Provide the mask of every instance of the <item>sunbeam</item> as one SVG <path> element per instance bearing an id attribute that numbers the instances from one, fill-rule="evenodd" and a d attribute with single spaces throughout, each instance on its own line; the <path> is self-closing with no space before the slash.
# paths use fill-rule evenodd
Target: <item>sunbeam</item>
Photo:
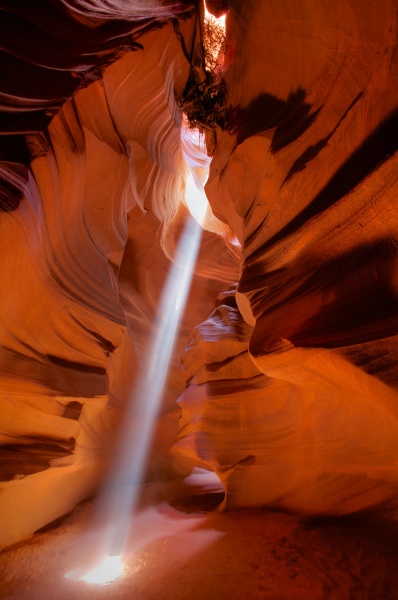
<path id="1" fill-rule="evenodd" d="M 125 540 L 131 524 L 131 517 L 136 506 L 139 489 L 137 485 L 142 479 L 153 435 L 154 426 L 162 400 L 176 337 L 185 308 L 202 236 L 201 223 L 204 219 L 208 203 L 204 193 L 203 183 L 206 179 L 209 161 L 203 149 L 192 139 L 191 155 L 189 159 L 186 148 L 184 153 L 187 161 L 188 169 L 185 190 L 185 200 L 192 214 L 187 220 L 177 246 L 154 321 L 155 326 L 144 353 L 143 366 L 133 389 L 128 403 L 139 415 L 139 427 L 133 428 L 130 418 L 126 418 L 119 431 L 118 442 L 112 470 L 104 486 L 104 494 L 99 498 L 97 512 L 100 522 L 105 524 L 106 538 L 101 549 L 105 555 L 95 568 L 86 573 L 73 571 L 67 574 L 69 578 L 83 580 L 90 583 L 104 584 L 117 578 L 124 572 L 121 557 Z"/>

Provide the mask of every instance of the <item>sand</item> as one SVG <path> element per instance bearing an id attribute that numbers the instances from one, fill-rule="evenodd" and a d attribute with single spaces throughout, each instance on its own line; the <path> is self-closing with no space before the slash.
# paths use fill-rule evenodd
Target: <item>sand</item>
<path id="1" fill-rule="evenodd" d="M 183 600 L 278 600 L 317 599 L 340 600 L 387 600 L 398 599 L 398 524 L 384 519 L 367 516 L 304 522 L 296 516 L 268 510 L 245 510 L 221 512 L 216 507 L 222 496 L 219 481 L 211 474 L 196 473 L 182 481 L 146 484 L 140 488 L 141 498 L 128 535 L 123 556 L 124 572 L 118 579 L 106 585 L 97 585 L 65 578 L 70 571 L 79 568 L 88 570 L 95 562 L 103 531 L 93 524 L 94 500 L 84 502 L 61 522 L 0 554 L 0 598 L 10 600 L 84 600 L 88 599 Z"/>

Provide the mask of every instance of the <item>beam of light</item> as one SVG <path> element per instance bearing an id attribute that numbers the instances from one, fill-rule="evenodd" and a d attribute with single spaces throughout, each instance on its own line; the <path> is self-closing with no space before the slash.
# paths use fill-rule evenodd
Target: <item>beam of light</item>
<path id="1" fill-rule="evenodd" d="M 210 162 L 211 158 L 207 156 L 204 138 L 197 129 L 190 129 L 186 118 L 185 118 L 181 132 L 181 145 L 184 158 L 189 168 L 187 176 L 185 180 L 185 202 L 193 218 L 203 227 L 209 210 L 209 204 L 204 190 L 204 186 L 208 178 Z"/>
<path id="2" fill-rule="evenodd" d="M 188 169 L 185 184 L 185 202 L 191 213 L 181 234 L 169 273 L 164 286 L 154 321 L 154 331 L 143 354 L 142 366 L 128 402 L 128 414 L 120 427 L 113 465 L 104 486 L 105 493 L 99 497 L 96 519 L 106 531 L 100 550 L 104 556 L 95 568 L 87 572 L 81 569 L 69 572 L 66 577 L 91 583 L 102 584 L 112 581 L 123 573 L 123 564 L 120 557 L 131 522 L 132 513 L 136 507 L 139 491 L 138 484 L 142 481 L 152 440 L 154 427 L 162 401 L 176 338 L 187 301 L 202 236 L 202 225 L 208 206 L 208 202 L 204 192 L 204 184 L 207 178 L 210 160 L 198 132 L 187 132 L 183 127 L 181 137 L 183 153 Z"/>
<path id="3" fill-rule="evenodd" d="M 208 209 L 208 205 L 207 198 L 203 199 L 203 197 L 199 192 L 197 183 L 195 180 L 193 175 L 189 173 L 186 180 L 186 202 L 189 210 L 191 214 L 198 224 L 200 225 L 204 223 L 206 215 Z"/>
<path id="4" fill-rule="evenodd" d="M 137 503 L 137 485 L 142 479 L 157 417 L 163 396 L 176 336 L 186 304 L 201 238 L 202 230 L 198 223 L 190 217 L 181 236 L 170 272 L 165 285 L 155 321 L 157 330 L 147 347 L 145 354 L 146 358 L 131 398 L 131 405 L 139 415 L 139 427 L 133 432 L 128 418 L 119 435 L 120 442 L 116 462 L 109 486 L 114 490 L 110 498 L 106 520 L 111 523 L 108 532 L 107 548 L 110 555 L 119 555 L 123 548 L 124 541 L 130 522 L 131 513 Z"/>
<path id="5" fill-rule="evenodd" d="M 185 308 L 194 270 L 202 234 L 202 229 L 198 222 L 190 216 L 187 221 L 179 240 L 173 263 L 166 281 L 155 319 L 155 331 L 146 348 L 143 365 L 130 398 L 132 412 L 139 414 L 139 427 L 133 430 L 130 419 L 126 418 L 120 429 L 114 465 L 105 487 L 112 493 L 102 495 L 99 501 L 97 512 L 98 521 L 106 524 L 106 537 L 102 549 L 107 557 L 101 560 L 96 568 L 82 575 L 77 576 L 70 572 L 67 577 L 92 583 L 103 584 L 119 577 L 124 570 L 120 557 L 129 528 L 132 514 L 137 502 L 139 489 L 137 485 L 142 479 L 152 439 L 154 426 L 162 400 L 176 337 Z M 199 189 L 187 185 L 186 194 L 199 194 L 204 188 L 198 181 Z"/>
<path id="6" fill-rule="evenodd" d="M 106 535 L 101 549 L 106 555 L 93 570 L 84 573 L 80 570 L 69 572 L 66 577 L 85 581 L 90 583 L 103 584 L 118 578 L 123 573 L 123 564 L 120 557 L 126 536 L 130 527 L 131 515 L 137 503 L 139 490 L 137 485 L 142 479 L 152 438 L 154 426 L 162 400 L 176 336 L 184 312 L 194 270 L 203 228 L 190 216 L 180 237 L 174 260 L 165 285 L 156 318 L 157 330 L 150 341 L 145 352 L 146 359 L 130 399 L 131 405 L 139 413 L 140 423 L 138 430 L 133 431 L 129 419 L 125 420 L 119 433 L 119 441 L 113 470 L 105 487 L 113 491 L 100 497 L 97 512 L 98 521 L 105 525 Z"/>

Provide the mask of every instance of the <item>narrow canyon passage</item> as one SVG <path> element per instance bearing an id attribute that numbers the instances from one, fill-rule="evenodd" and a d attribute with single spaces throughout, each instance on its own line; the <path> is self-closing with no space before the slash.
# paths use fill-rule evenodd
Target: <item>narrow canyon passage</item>
<path id="1" fill-rule="evenodd" d="M 157 598 L 161 600 L 223 598 L 395 599 L 396 594 L 396 542 L 398 491 L 398 67 L 397 63 L 398 1 L 318 0 L 220 0 L 171 2 L 164 0 L 38 0 L 34 3 L 0 0 L 0 249 L 0 596 L 6 598 Z M 121 576 L 101 587 L 81 580 L 95 564 L 94 554 L 121 558 Z M 112 523 L 119 522 L 107 548 L 103 548 Z"/>

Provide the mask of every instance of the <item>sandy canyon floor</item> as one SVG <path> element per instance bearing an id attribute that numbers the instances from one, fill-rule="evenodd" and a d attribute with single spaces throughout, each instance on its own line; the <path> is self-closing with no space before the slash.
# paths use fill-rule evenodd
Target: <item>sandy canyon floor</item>
<path id="1" fill-rule="evenodd" d="M 102 533 L 100 527 L 93 527 L 91 517 L 95 508 L 95 501 L 84 502 L 60 523 L 37 533 L 26 543 L 16 545 L 0 554 L 0 598 L 12 600 L 80 600 L 93 599 L 178 600 L 295 600 L 299 599 L 356 600 L 398 600 L 398 524 L 378 518 L 361 517 L 307 522 L 300 521 L 297 517 L 269 510 L 218 511 L 215 507 L 222 497 L 218 481 L 210 474 L 195 473 L 183 481 L 142 486 L 139 507 L 132 521 L 123 556 L 125 568 L 121 577 L 115 581 L 101 586 L 65 578 L 66 574 L 76 568 L 88 568 L 94 564 Z"/>

